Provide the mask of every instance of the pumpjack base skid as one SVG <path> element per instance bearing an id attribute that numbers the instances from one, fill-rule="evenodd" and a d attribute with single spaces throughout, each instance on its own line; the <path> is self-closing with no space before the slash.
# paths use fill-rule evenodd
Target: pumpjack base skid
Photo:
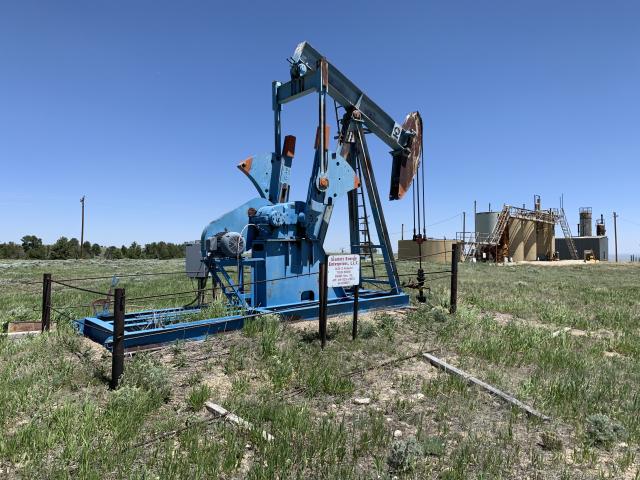
<path id="1" fill-rule="evenodd" d="M 191 321 L 180 321 L 181 318 L 200 312 L 201 307 L 172 308 L 134 312 L 125 314 L 125 327 L 124 346 L 128 349 L 185 340 L 202 340 L 212 335 L 242 329 L 246 321 L 264 314 L 272 313 L 279 315 L 284 321 L 309 320 L 318 319 L 318 301 L 309 301 L 296 304 L 284 305 L 271 309 L 253 308 L 234 315 Z M 75 322 L 80 333 L 110 350 L 113 344 L 113 315 L 86 317 Z M 390 295 L 389 293 L 372 290 L 361 290 L 359 297 L 359 311 L 380 310 L 405 307 L 409 306 L 409 296 L 403 293 Z M 353 297 L 348 297 L 330 300 L 327 307 L 329 316 L 348 314 L 353 311 Z"/>

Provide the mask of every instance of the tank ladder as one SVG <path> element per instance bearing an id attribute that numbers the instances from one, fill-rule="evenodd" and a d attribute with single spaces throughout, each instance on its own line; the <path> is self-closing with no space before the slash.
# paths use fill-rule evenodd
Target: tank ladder
<path id="1" fill-rule="evenodd" d="M 373 254 L 374 248 L 371 240 L 369 223 L 369 219 L 364 192 L 364 185 L 360 185 L 356 190 L 356 204 L 358 232 L 358 244 L 354 245 L 356 247 L 361 259 L 361 263 L 368 258 L 370 262 L 372 271 L 370 276 L 376 279 L 375 267 L 375 263 Z M 334 106 L 337 128 L 338 133 L 342 131 L 342 120 L 340 117 L 340 109 L 345 110 L 343 106 L 339 105 L 334 99 Z M 356 173 L 358 178 L 362 178 L 360 160 L 355 161 Z"/>
<path id="2" fill-rule="evenodd" d="M 369 214 L 368 216 L 363 184 L 356 190 L 357 201 L 359 244 L 359 250 L 361 261 L 368 258 L 371 264 L 372 272 L 372 277 L 376 278 L 374 257 L 373 254 L 374 250 L 372 246 L 369 223 Z M 356 164 L 356 173 L 360 179 L 361 177 L 361 171 L 360 160 Z"/>
<path id="3" fill-rule="evenodd" d="M 569 224 L 568 224 L 565 213 L 562 207 L 556 211 L 557 213 L 558 223 L 560 223 L 564 236 L 566 240 L 569 252 L 573 260 L 577 260 L 578 258 L 577 250 L 574 243 Z"/>
<path id="4" fill-rule="evenodd" d="M 504 205 L 502 210 L 499 215 L 495 226 L 488 239 L 486 243 L 490 245 L 498 245 L 510 218 L 510 205 Z"/>

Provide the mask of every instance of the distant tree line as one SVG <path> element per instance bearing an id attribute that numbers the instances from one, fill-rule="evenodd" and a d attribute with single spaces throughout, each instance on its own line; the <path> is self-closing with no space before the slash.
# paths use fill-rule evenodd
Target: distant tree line
<path id="1" fill-rule="evenodd" d="M 45 245 L 40 237 L 33 235 L 25 235 L 21 240 L 20 244 L 14 242 L 0 243 L 0 259 L 76 259 L 80 258 L 80 241 L 76 238 L 60 237 L 53 245 Z M 102 258 L 110 260 L 127 258 L 134 259 L 167 259 L 184 257 L 184 246 L 167 242 L 154 242 L 142 246 L 134 242 L 128 246 L 122 245 L 121 247 L 111 246 L 106 247 L 86 241 L 83 245 L 82 258 Z"/>

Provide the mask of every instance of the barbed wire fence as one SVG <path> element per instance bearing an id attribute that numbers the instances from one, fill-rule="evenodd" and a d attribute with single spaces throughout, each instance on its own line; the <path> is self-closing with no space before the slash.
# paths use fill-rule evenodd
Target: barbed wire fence
<path id="1" fill-rule="evenodd" d="M 187 310 L 187 305 L 193 304 L 204 292 L 203 288 L 184 290 L 148 295 L 140 295 L 127 298 L 125 288 L 111 288 L 106 292 L 73 284 L 76 283 L 121 278 L 149 277 L 175 275 L 184 275 L 190 272 L 180 271 L 168 271 L 164 272 L 144 272 L 55 279 L 51 273 L 44 273 L 41 281 L 19 281 L 11 283 L 29 286 L 42 286 L 41 323 L 41 332 L 51 330 L 52 312 L 72 322 L 78 321 L 70 311 L 94 308 L 93 316 L 97 316 L 96 305 L 103 306 L 102 314 L 112 321 L 112 329 L 95 324 L 90 327 L 111 337 L 112 367 L 111 388 L 116 388 L 124 369 L 125 339 L 127 332 L 135 332 L 136 340 L 159 335 L 158 331 L 147 333 L 140 331 L 165 326 L 163 319 L 159 325 L 154 312 L 153 320 L 135 330 L 126 330 L 126 307 L 143 308 L 151 308 L 140 304 L 160 299 L 177 299 L 188 296 L 197 295 L 196 299 L 189 304 L 165 309 L 164 316 L 174 323 L 180 323 L 180 317 L 207 307 L 206 303 L 200 304 Z M 408 289 L 429 289 L 432 283 L 450 278 L 449 312 L 454 315 L 457 311 L 458 263 L 460 259 L 460 245 L 454 242 L 452 249 L 423 255 L 362 264 L 362 268 L 392 264 L 391 273 L 400 280 L 414 276 L 414 281 L 400 281 L 400 287 Z M 220 317 L 224 322 L 206 325 L 199 323 L 194 325 L 187 323 L 179 327 L 185 338 L 189 338 L 188 331 L 199 327 L 205 337 L 213 333 L 227 332 L 248 320 L 276 313 L 268 310 L 260 311 L 240 305 L 228 311 L 231 315 Z M 416 273 L 398 272 L 397 265 L 406 262 L 417 262 L 444 255 L 451 254 L 450 268 L 425 271 L 415 281 Z M 70 290 L 101 297 L 91 302 L 60 305 L 56 305 L 51 301 L 55 286 L 57 291 Z M 242 282 L 240 291 L 257 284 L 290 280 L 298 277 L 319 276 L 319 287 L 326 289 L 326 283 L 323 287 L 319 271 L 247 282 Z M 361 276 L 361 284 L 373 285 L 372 291 L 386 292 L 376 282 L 389 282 L 389 275 L 377 275 L 375 279 Z M 354 299 L 354 339 L 357 331 L 356 322 L 358 311 L 358 285 L 351 294 L 337 300 Z M 224 288 L 234 288 L 230 282 L 226 285 L 219 284 L 224 294 Z M 215 282 L 211 292 L 212 300 L 216 299 Z M 312 303 L 321 304 L 319 300 Z"/>

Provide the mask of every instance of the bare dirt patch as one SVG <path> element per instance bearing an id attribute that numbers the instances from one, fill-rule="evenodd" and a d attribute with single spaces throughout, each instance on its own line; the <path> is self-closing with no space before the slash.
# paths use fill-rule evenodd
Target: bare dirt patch
<path id="1" fill-rule="evenodd" d="M 552 336 L 557 336 L 565 334 L 575 337 L 589 337 L 599 339 L 607 339 L 614 338 L 614 333 L 605 329 L 600 329 L 593 331 L 589 331 L 567 327 L 562 327 L 532 319 L 526 319 L 518 318 L 511 314 L 497 312 L 499 313 L 493 313 L 493 317 L 496 322 L 503 326 L 513 323 L 524 325 L 529 327 L 542 329 L 552 331 Z"/>

